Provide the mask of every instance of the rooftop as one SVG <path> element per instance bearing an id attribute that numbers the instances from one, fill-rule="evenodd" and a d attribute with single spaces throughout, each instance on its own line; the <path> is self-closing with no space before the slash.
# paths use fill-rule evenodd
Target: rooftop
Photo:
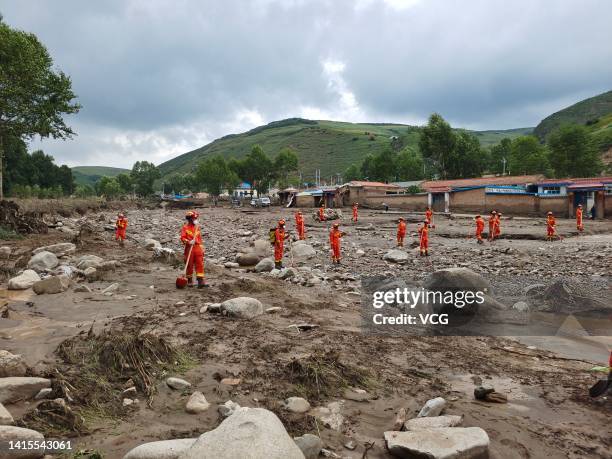
<path id="1" fill-rule="evenodd" d="M 543 175 L 523 175 L 519 176 L 503 176 L 485 177 L 465 179 L 443 180 L 435 180 L 425 181 L 420 185 L 423 190 L 438 192 L 448 191 L 457 188 L 487 186 L 490 185 L 525 185 L 539 182 L 543 179 Z"/>

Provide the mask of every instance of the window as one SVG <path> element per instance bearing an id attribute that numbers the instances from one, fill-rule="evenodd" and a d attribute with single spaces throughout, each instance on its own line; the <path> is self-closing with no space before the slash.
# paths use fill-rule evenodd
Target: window
<path id="1" fill-rule="evenodd" d="M 550 194 L 548 195 L 560 194 L 561 190 L 560 186 L 543 186 L 543 194 Z"/>

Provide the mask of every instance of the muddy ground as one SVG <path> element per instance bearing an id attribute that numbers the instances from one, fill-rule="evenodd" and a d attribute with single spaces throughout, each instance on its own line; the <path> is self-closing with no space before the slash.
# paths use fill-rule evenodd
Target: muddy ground
<path id="1" fill-rule="evenodd" d="M 188 364 L 158 373 L 153 397 L 138 393 L 139 403 L 115 409 L 111 415 L 74 404 L 74 410 L 85 415 L 87 433 L 64 432 L 79 448 L 97 450 L 106 458 L 120 458 L 135 445 L 161 439 L 194 437 L 219 425 L 220 419 L 215 406 L 231 399 L 243 406 L 262 406 L 276 411 L 291 434 L 314 433 L 320 435 L 326 448 L 343 458 L 387 458 L 382 433 L 391 429 L 398 409 L 407 408 L 409 418 L 415 416 L 426 400 L 442 395 L 449 403 L 447 413 L 464 415 L 463 425 L 483 427 L 491 439 L 491 458 L 612 458 L 611 398 L 589 399 L 587 390 L 598 378 L 588 369 L 606 363 L 612 342 L 609 337 L 579 336 L 566 331 L 553 337 L 418 337 L 369 335 L 361 329 L 359 278 L 376 274 L 422 281 L 432 272 L 443 267 L 466 266 L 488 278 L 507 306 L 524 298 L 523 287 L 539 282 L 547 284 L 559 277 L 571 278 L 609 306 L 611 299 L 609 282 L 612 264 L 612 221 L 587 221 L 585 234 L 576 236 L 574 221 L 559 219 L 558 229 L 564 240 L 546 243 L 544 219 L 517 218 L 503 220 L 503 239 L 478 246 L 471 234 L 474 225 L 467 216 L 437 217 L 430 238 L 430 258 L 419 258 L 415 248 L 405 248 L 414 256 L 403 266 L 382 261 L 382 255 L 395 245 L 395 214 L 361 210 L 358 224 L 349 221 L 350 209 L 344 211 L 343 263 L 335 268 L 328 261 L 327 236 L 329 224 L 315 222 L 307 209 L 307 236 L 318 252 L 315 258 L 294 265 L 320 269 L 328 279 L 311 287 L 224 265 L 255 238 L 267 238 L 268 230 L 282 215 L 293 229 L 293 215 L 285 209 L 260 210 L 219 208 L 200 209 L 206 248 L 208 289 L 176 290 L 173 283 L 180 269 L 152 260 L 152 254 L 140 245 L 149 236 L 179 251 L 178 237 L 183 210 L 128 210 L 130 238 L 123 249 L 114 244 L 109 226 L 115 217 L 109 212 L 85 216 L 98 230 L 62 262 L 69 263 L 85 253 L 121 262 L 121 266 L 98 281 L 86 282 L 93 292 L 73 292 L 38 296 L 30 291 L 0 291 L 0 347 L 23 355 L 35 375 L 64 374 L 77 379 L 81 366 L 63 360 L 55 351 L 67 339 L 123 329 L 135 334 L 144 330 L 167 339 L 188 354 Z M 338 431 L 326 427 L 307 414 L 289 414 L 280 407 L 281 400 L 293 395 L 306 397 L 314 407 L 341 400 L 344 422 Z M 257 297 L 266 307 L 282 308 L 247 321 L 199 311 L 207 303 L 216 303 L 238 296 Z M 14 269 L 24 268 L 32 248 L 71 240 L 71 234 L 55 228 L 48 233 L 0 243 L 11 247 Z M 179 376 L 191 382 L 213 406 L 206 413 L 195 415 L 184 412 L 189 392 L 172 391 L 163 383 L 163 376 Z M 481 381 L 508 395 L 507 405 L 475 401 L 472 390 Z M 311 384 L 296 368 L 334 369 L 339 376 L 327 385 Z M 15 420 L 29 414 L 39 401 L 7 405 Z M 416 240 L 417 214 L 401 214 L 409 219 L 407 245 Z M 355 401 L 345 391 L 350 386 L 367 390 L 367 401 Z M 100 292 L 113 282 L 120 282 L 120 288 L 108 297 Z M 303 331 L 293 326 L 303 322 L 319 326 Z M 228 377 L 240 379 L 239 385 L 228 385 L 219 381 Z M 122 398 L 120 386 L 110 388 L 118 402 Z M 64 226 L 77 227 L 77 219 L 64 218 Z M 351 439 L 357 447 L 353 450 L 344 447 Z M 284 265 L 292 265 L 288 255 Z"/>

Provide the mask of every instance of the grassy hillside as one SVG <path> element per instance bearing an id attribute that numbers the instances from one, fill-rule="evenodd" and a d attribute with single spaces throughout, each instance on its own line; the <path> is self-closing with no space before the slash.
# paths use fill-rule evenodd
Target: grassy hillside
<path id="1" fill-rule="evenodd" d="M 314 170 L 319 168 L 324 176 L 343 172 L 351 164 L 360 162 L 370 153 L 376 153 L 391 146 L 392 142 L 400 142 L 405 146 L 417 148 L 420 129 L 417 127 L 398 124 L 364 124 L 329 121 L 317 121 L 294 118 L 271 123 L 241 134 L 230 135 L 216 140 L 205 146 L 179 156 L 160 165 L 162 176 L 190 172 L 202 158 L 212 155 L 221 155 L 227 158 L 241 158 L 249 152 L 254 144 L 260 144 L 269 155 L 274 156 L 284 147 L 290 147 L 297 153 L 300 161 L 299 167 L 304 177 L 314 177 Z M 531 132 L 531 128 L 503 131 L 491 131 L 475 132 L 483 145 L 497 144 L 504 136 L 512 138 Z"/>
<path id="2" fill-rule="evenodd" d="M 75 178 L 75 182 L 79 185 L 88 185 L 92 186 L 103 176 L 113 177 L 123 173 L 129 173 L 130 171 L 126 169 L 112 167 L 98 166 L 78 166 L 72 168 L 73 177 Z"/>
<path id="3" fill-rule="evenodd" d="M 612 114 L 612 90 L 608 92 L 586 99 L 553 114 L 543 119 L 534 130 L 534 134 L 538 136 L 541 140 L 545 140 L 550 133 L 563 124 L 579 124 L 586 125 L 592 123 L 601 118 Z"/>

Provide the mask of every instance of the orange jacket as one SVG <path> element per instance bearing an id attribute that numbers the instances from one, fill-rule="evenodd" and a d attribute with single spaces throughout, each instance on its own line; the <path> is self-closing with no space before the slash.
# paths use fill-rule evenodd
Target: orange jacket
<path id="1" fill-rule="evenodd" d="M 127 228 L 128 224 L 128 220 L 125 218 L 118 218 L 116 221 L 116 225 L 115 225 L 117 230 L 124 230 Z"/>
<path id="2" fill-rule="evenodd" d="M 195 237 L 196 245 L 201 245 L 202 241 L 201 232 L 199 227 L 191 223 L 185 223 L 182 228 L 181 231 L 180 239 L 183 244 L 186 245 Z"/>
<path id="3" fill-rule="evenodd" d="M 406 222 L 404 221 L 402 221 L 398 223 L 397 234 L 400 235 L 404 236 L 406 233 Z"/>
<path id="4" fill-rule="evenodd" d="M 322 207 L 320 207 L 319 210 L 319 218 L 320 220 L 324 220 L 325 218 L 324 208 Z"/>
<path id="5" fill-rule="evenodd" d="M 421 243 L 425 243 L 428 242 L 428 233 L 429 229 L 426 225 L 422 225 L 424 226 L 419 227 L 418 232 L 420 236 L 420 239 Z"/>
<path id="6" fill-rule="evenodd" d="M 337 246 L 339 246 L 340 242 L 340 240 L 343 236 L 343 232 L 336 228 L 332 228 L 330 232 L 329 239 L 330 237 L 330 244 L 332 247 Z"/>
<path id="7" fill-rule="evenodd" d="M 483 232 L 484 231 L 485 223 L 483 219 L 481 218 L 477 218 L 475 222 L 476 222 L 476 233 L 479 234 Z"/>
<path id="8" fill-rule="evenodd" d="M 546 222 L 548 227 L 553 227 L 556 225 L 556 221 L 554 216 L 547 216 L 547 220 Z"/>
<path id="9" fill-rule="evenodd" d="M 426 220 L 430 221 L 431 223 L 433 216 L 433 211 L 431 210 L 427 210 L 425 213 Z"/>
<path id="10" fill-rule="evenodd" d="M 583 210 L 580 208 L 579 207 L 576 211 L 576 219 L 578 223 L 582 223 L 583 214 Z"/>
<path id="11" fill-rule="evenodd" d="M 284 241 L 287 237 L 286 232 L 285 234 L 285 229 L 277 227 L 275 231 L 275 247 L 283 247 L 284 245 Z"/>

